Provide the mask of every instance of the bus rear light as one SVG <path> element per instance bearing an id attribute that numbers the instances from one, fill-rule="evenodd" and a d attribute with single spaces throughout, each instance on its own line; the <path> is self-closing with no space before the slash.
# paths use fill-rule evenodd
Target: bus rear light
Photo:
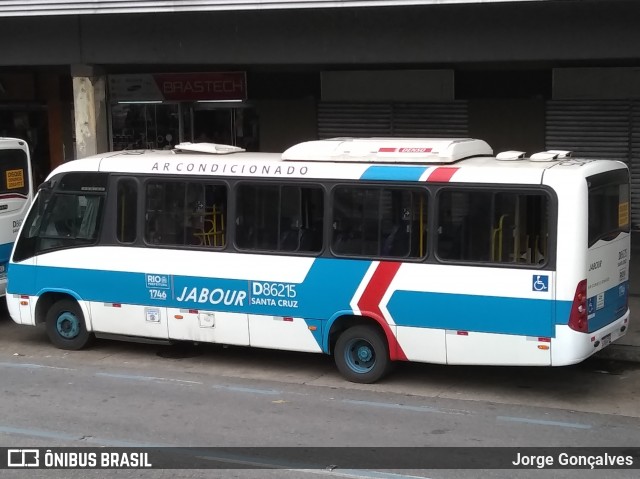
<path id="1" fill-rule="evenodd" d="M 549 346 L 547 345 L 538 345 L 538 349 L 543 350 L 549 350 Z"/>
<path id="2" fill-rule="evenodd" d="M 457 331 L 457 335 L 462 336 L 468 336 L 468 331 Z"/>
<path id="3" fill-rule="evenodd" d="M 179 320 L 183 319 L 183 315 L 174 315 L 174 318 L 178 320 Z"/>
<path id="4" fill-rule="evenodd" d="M 28 300 L 29 298 L 29 296 L 27 295 L 22 295 L 21 294 L 20 299 L 23 299 Z"/>
<path id="5" fill-rule="evenodd" d="M 540 342 L 549 342 L 552 340 L 549 338 L 543 337 L 539 337 L 538 340 Z"/>
<path id="6" fill-rule="evenodd" d="M 568 325 L 572 330 L 585 333 L 588 332 L 587 303 L 587 296 L 586 292 L 587 286 L 587 280 L 585 279 L 578 283 L 571 309 Z"/>

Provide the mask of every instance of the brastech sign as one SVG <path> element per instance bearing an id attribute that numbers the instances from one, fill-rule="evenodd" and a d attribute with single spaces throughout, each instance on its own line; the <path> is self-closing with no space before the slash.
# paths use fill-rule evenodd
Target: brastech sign
<path id="1" fill-rule="evenodd" d="M 112 102 L 140 101 L 188 101 L 215 100 L 219 101 L 232 100 L 243 100 L 247 99 L 246 76 L 245 72 L 212 72 L 210 73 L 169 73 L 118 75 L 109 75 L 109 94 Z"/>

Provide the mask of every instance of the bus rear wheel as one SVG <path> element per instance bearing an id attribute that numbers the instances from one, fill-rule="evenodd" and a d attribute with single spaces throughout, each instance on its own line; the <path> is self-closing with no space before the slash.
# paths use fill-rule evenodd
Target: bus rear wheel
<path id="1" fill-rule="evenodd" d="M 362 325 L 349 328 L 340 335 L 336 343 L 334 351 L 334 360 L 339 371 L 348 381 L 359 383 L 373 383 L 379 380 L 388 372 L 390 365 L 389 353 L 386 338 L 378 329 L 372 326 Z"/>
<path id="2" fill-rule="evenodd" d="M 87 346 L 93 340 L 93 335 L 87 331 L 84 316 L 80 307 L 76 301 L 68 299 L 62 299 L 53 304 L 48 311 L 46 317 L 46 328 L 47 334 L 52 344 L 61 349 L 70 350 L 78 350 Z"/>

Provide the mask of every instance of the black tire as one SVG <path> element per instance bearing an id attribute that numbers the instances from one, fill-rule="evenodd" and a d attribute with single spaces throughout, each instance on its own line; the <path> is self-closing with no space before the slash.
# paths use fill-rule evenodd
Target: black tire
<path id="1" fill-rule="evenodd" d="M 339 371 L 347 380 L 357 383 L 373 383 L 379 380 L 389 371 L 391 362 L 389 358 L 389 351 L 386 337 L 377 327 L 365 325 L 359 325 L 347 329 L 339 336 L 334 349 L 334 360 Z"/>
<path id="2" fill-rule="evenodd" d="M 81 309 L 76 301 L 68 299 L 62 299 L 53 304 L 48 311 L 46 317 L 46 328 L 47 334 L 52 344 L 61 349 L 70 350 L 79 350 L 89 345 L 93 341 L 94 335 L 87 331 L 85 320 Z"/>

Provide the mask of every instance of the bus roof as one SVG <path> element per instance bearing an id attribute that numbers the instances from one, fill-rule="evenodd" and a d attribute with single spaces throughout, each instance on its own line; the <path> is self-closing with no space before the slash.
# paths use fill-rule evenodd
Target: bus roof
<path id="1" fill-rule="evenodd" d="M 342 180 L 460 182 L 531 184 L 541 184 L 544 171 L 561 166 L 563 174 L 582 168 L 581 177 L 609 169 L 626 168 L 622 162 L 568 158 L 568 152 L 553 151 L 527 157 L 521 152 L 512 151 L 493 156 L 489 146 L 481 140 L 461 139 L 416 139 L 374 138 L 370 139 L 340 139 L 305 142 L 290 148 L 282 154 L 249 152 L 236 147 L 208 144 L 183 144 L 174 150 L 136 150 L 111 152 L 65 163 L 54 170 L 50 176 L 65 171 L 98 171 L 137 174 L 164 174 L 169 175 L 328 179 Z M 430 158 L 440 159 L 448 155 L 448 161 L 426 161 Z M 454 162 L 451 158 L 465 156 Z"/>

